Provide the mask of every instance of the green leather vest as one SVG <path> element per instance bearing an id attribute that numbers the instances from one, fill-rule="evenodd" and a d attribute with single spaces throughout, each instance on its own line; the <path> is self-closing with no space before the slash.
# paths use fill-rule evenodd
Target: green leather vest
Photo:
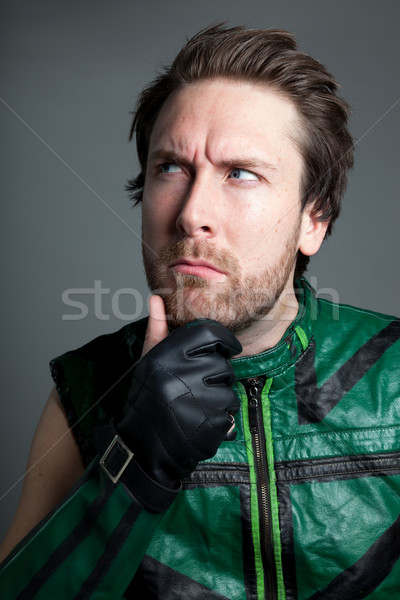
<path id="1" fill-rule="evenodd" d="M 149 599 L 221 599 L 338 600 L 360 598 L 386 600 L 400 596 L 400 321 L 388 316 L 316 299 L 307 281 L 301 280 L 298 316 L 277 346 L 259 355 L 232 360 L 237 379 L 236 387 L 243 409 L 236 419 L 238 434 L 235 441 L 223 442 L 215 457 L 202 463 L 184 483 L 184 488 L 159 525 L 125 597 Z M 96 456 L 92 441 L 92 426 L 106 422 L 122 408 L 127 393 L 132 365 L 140 355 L 146 324 L 145 320 L 127 326 L 115 334 L 103 336 L 76 351 L 65 354 L 52 362 L 53 374 L 71 424 L 80 421 L 74 429 L 86 462 Z"/>

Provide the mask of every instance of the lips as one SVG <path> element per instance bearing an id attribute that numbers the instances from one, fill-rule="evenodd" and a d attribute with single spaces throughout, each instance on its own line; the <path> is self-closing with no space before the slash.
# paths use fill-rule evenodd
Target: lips
<path id="1" fill-rule="evenodd" d="M 196 259 L 178 258 L 171 263 L 170 268 L 174 273 L 177 273 L 195 276 L 205 279 L 220 279 L 226 276 L 226 273 L 222 271 L 211 263 L 200 259 Z"/>

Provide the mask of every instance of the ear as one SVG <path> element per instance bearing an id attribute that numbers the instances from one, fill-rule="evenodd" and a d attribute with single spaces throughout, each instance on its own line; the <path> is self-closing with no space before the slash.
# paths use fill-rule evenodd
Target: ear
<path id="1" fill-rule="evenodd" d="M 301 219 L 301 227 L 299 243 L 299 249 L 304 255 L 309 256 L 313 255 L 318 252 L 326 233 L 330 221 L 322 221 L 319 215 L 314 210 L 313 204 L 305 207 Z"/>

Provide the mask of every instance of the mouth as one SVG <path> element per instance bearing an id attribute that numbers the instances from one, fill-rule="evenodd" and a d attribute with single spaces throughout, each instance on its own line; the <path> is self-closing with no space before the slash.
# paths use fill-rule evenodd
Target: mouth
<path id="1" fill-rule="evenodd" d="M 177 273 L 199 277 L 205 279 L 213 280 L 217 279 L 221 280 L 222 278 L 226 277 L 226 273 L 210 263 L 199 259 L 195 259 L 177 258 L 169 267 L 173 273 Z"/>

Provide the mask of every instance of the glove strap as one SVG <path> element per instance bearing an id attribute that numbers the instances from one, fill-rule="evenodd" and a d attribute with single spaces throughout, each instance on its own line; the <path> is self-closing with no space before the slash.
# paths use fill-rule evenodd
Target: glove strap
<path id="1" fill-rule="evenodd" d="M 161 512 L 167 510 L 181 490 L 181 486 L 177 489 L 171 489 L 164 486 L 155 481 L 148 476 L 134 459 L 134 454 L 124 442 L 119 435 L 112 423 L 107 427 L 98 427 L 95 431 L 95 440 L 97 449 L 100 451 L 101 458 L 99 463 L 101 468 L 113 485 L 118 485 L 120 482 L 124 484 L 130 493 L 140 501 L 146 509 L 152 512 Z"/>

